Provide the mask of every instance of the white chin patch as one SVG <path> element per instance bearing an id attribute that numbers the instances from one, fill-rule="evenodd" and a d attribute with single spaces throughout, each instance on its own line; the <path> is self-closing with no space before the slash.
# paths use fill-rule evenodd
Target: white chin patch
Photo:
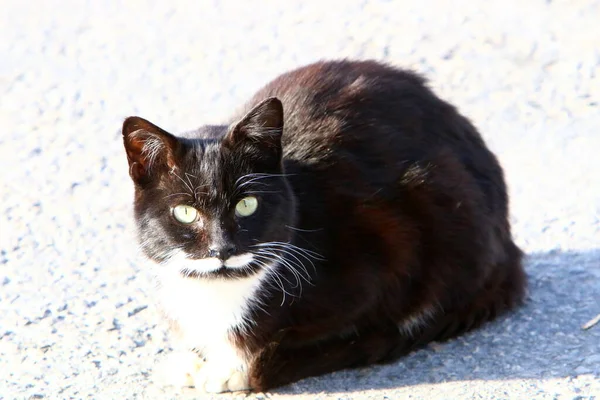
<path id="1" fill-rule="evenodd" d="M 250 253 L 244 253 L 239 255 L 233 256 L 225 260 L 224 264 L 226 267 L 233 268 L 242 268 L 246 266 L 251 262 L 253 261 L 253 255 Z"/>

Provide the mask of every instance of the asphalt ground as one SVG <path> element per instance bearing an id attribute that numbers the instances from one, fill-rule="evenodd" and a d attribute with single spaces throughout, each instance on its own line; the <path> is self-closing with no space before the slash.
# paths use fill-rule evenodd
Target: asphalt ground
<path id="1" fill-rule="evenodd" d="M 527 252 L 526 269 L 531 284 L 527 306 L 472 333 L 446 343 L 432 345 L 391 364 L 346 371 L 309 379 L 264 394 L 224 394 L 216 398 L 282 399 L 295 398 L 342 399 L 600 399 L 600 324 L 586 330 L 581 327 L 600 312 L 600 1 L 321 1 L 287 2 L 29 1 L 3 0 L 0 15 L 0 381 L 1 399 L 73 399 L 194 398 L 195 391 L 162 386 L 154 373 L 154 365 L 170 351 L 171 343 L 156 309 L 147 266 L 137 251 L 131 210 L 132 192 L 119 130 L 125 116 L 140 115 L 175 133 L 222 120 L 262 85 L 282 72 L 318 59 L 374 57 L 427 75 L 432 88 L 473 120 L 504 166 L 511 196 L 511 218 L 517 243 Z"/>

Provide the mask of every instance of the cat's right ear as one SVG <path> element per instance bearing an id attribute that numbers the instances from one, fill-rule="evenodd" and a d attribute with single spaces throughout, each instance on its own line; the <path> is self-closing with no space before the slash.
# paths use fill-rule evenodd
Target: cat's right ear
<path id="1" fill-rule="evenodd" d="M 144 119 L 139 117 L 129 117 L 124 121 L 122 131 L 125 148 L 129 165 L 129 173 L 133 181 L 138 184 L 144 184 L 150 182 L 156 172 L 166 169 L 171 169 L 175 167 L 174 154 L 178 143 L 177 138 L 159 127 Z"/>
<path id="2" fill-rule="evenodd" d="M 265 100 L 258 104 L 250 111 L 238 122 L 231 126 L 224 138 L 222 144 L 224 148 L 242 149 L 246 155 L 259 162 L 270 167 L 280 167 L 281 163 L 282 151 L 281 140 L 284 120 L 283 115 L 283 106 L 279 99 L 273 97 Z"/>

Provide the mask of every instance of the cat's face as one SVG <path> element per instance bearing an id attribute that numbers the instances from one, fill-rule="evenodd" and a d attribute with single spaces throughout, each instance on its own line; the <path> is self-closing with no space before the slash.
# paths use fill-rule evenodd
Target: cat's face
<path id="1" fill-rule="evenodd" d="M 294 198 L 283 172 L 281 138 L 283 124 L 282 105 L 277 99 L 269 99 L 256 107 L 239 122 L 229 127 L 204 128 L 204 139 L 179 139 L 141 118 L 131 117 L 124 122 L 123 133 L 131 177 L 135 184 L 135 214 L 142 249 L 148 257 L 157 262 L 168 264 L 170 268 L 177 268 L 182 275 L 190 277 L 239 277 L 251 274 L 276 262 L 278 246 L 290 240 L 290 230 L 286 228 L 294 224 Z"/>

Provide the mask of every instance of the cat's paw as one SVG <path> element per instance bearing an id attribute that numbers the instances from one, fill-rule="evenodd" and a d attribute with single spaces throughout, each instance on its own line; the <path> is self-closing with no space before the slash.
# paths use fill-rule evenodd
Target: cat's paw
<path id="1" fill-rule="evenodd" d="M 243 391 L 251 389 L 249 383 L 248 374 L 242 367 L 234 368 L 223 365 L 218 362 L 205 362 L 202 366 L 192 377 L 193 382 L 196 389 L 202 392 L 213 393 Z"/>
<path id="2" fill-rule="evenodd" d="M 189 387 L 194 386 L 194 376 L 196 376 L 203 366 L 204 362 L 196 353 L 189 351 L 184 352 L 175 352 L 170 354 L 161 361 L 156 370 L 158 380 L 167 385 L 171 385 L 177 387 Z"/>

